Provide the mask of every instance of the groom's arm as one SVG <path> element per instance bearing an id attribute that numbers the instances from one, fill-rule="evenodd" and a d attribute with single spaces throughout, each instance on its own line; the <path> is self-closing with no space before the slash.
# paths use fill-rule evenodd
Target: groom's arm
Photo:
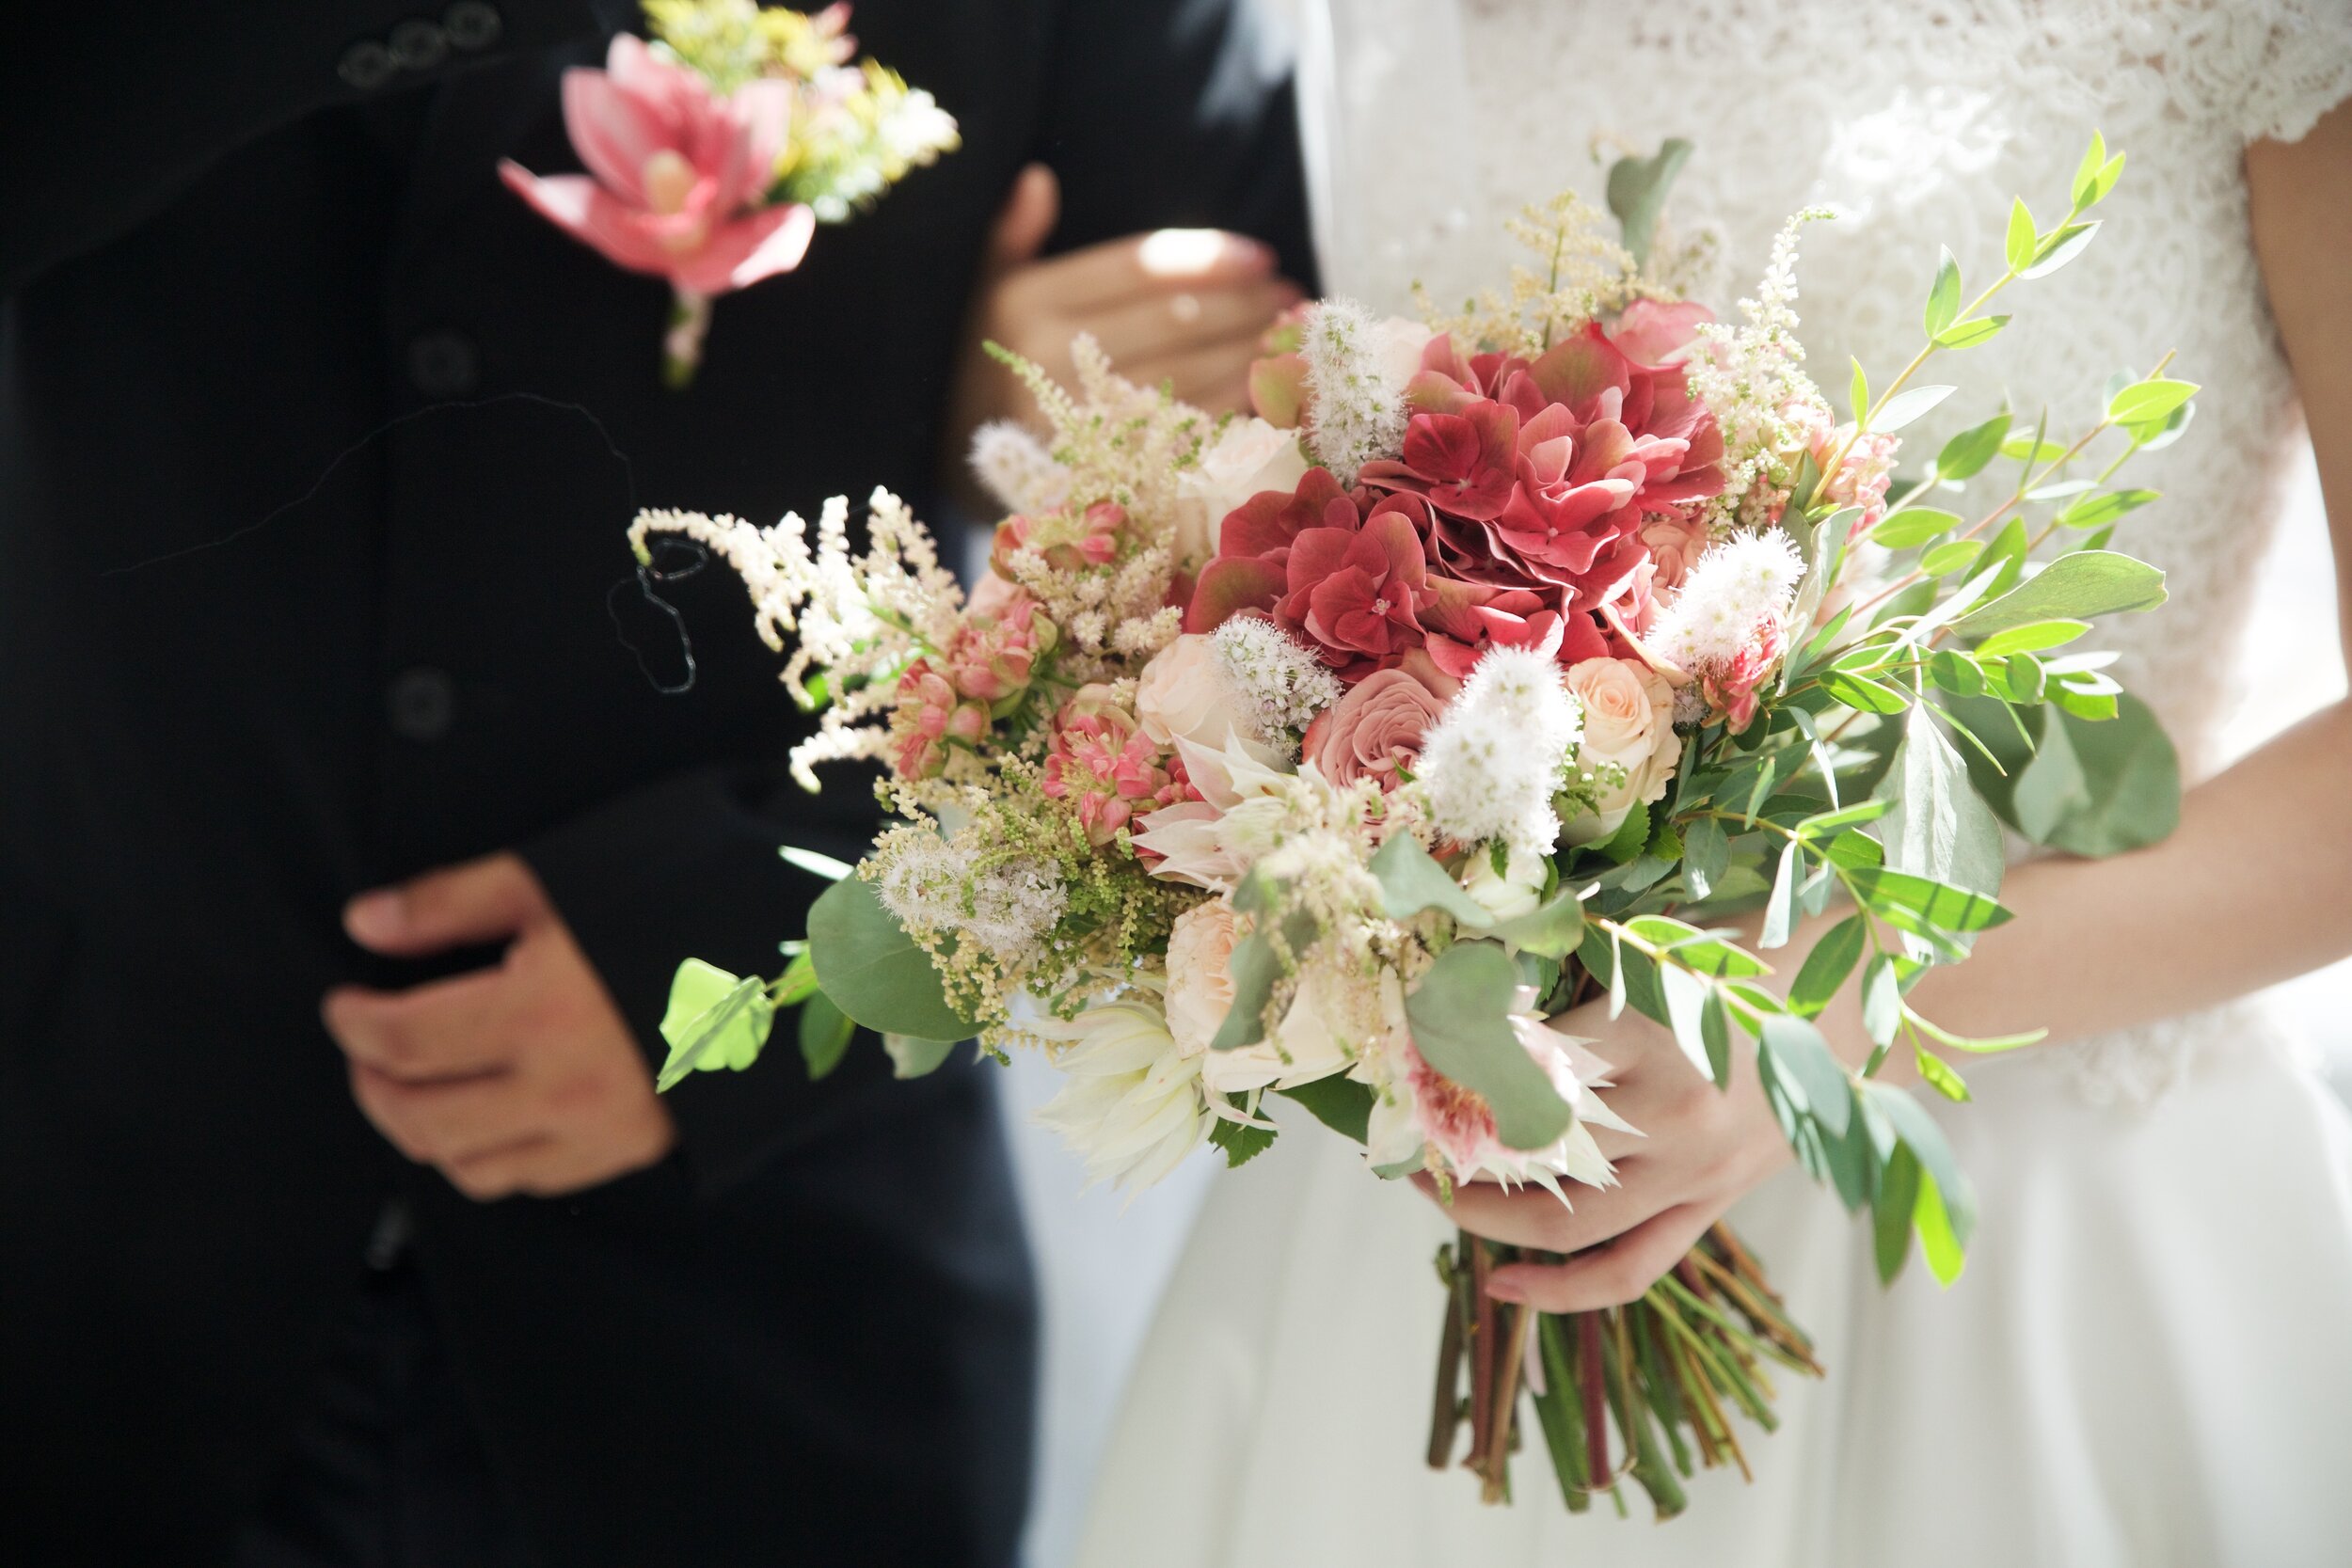
<path id="1" fill-rule="evenodd" d="M 608 15 L 634 9 L 607 0 L 464 0 L 437 6 L 411 0 L 245 0 L 206 7 L 170 7 L 139 0 L 62 0 L 19 8 L 27 14 L 0 31 L 0 186 L 8 213 L 0 229 L 0 295 L 10 293 L 42 271 L 125 231 L 163 207 L 221 157 L 312 110 L 360 102 L 429 84 L 472 62 L 597 36 L 612 29 Z"/>

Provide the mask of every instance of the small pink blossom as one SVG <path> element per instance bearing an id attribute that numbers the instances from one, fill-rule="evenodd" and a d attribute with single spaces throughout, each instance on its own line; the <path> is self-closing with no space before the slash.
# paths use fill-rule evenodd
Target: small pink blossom
<path id="1" fill-rule="evenodd" d="M 1116 560 L 1127 518 L 1124 509 L 1113 502 L 1098 502 L 1074 518 L 1060 514 L 1036 518 L 1015 514 L 999 523 L 993 538 L 992 569 L 1008 578 L 1013 577 L 1009 558 L 1024 547 L 1036 548 L 1056 572 L 1075 572 L 1107 565 Z"/>
<path id="2" fill-rule="evenodd" d="M 1171 758 L 1152 741 L 1133 714 L 1110 702 L 1109 688 L 1099 684 L 1081 688 L 1057 715 L 1042 778 L 1043 793 L 1073 807 L 1090 842 L 1098 847 L 1111 843 L 1135 816 L 1195 798 L 1179 768 L 1171 769 Z"/>
<path id="3" fill-rule="evenodd" d="M 976 745 L 988 732 L 991 718 L 985 704 L 961 700 L 952 683 L 927 661 L 918 658 L 901 676 L 896 691 L 897 705 L 891 716 L 890 762 L 899 777 L 912 780 L 935 776 L 944 768 L 947 744 Z"/>
<path id="4" fill-rule="evenodd" d="M 1016 589 L 991 612 L 969 614 L 950 641 L 946 655 L 948 677 L 960 696 L 993 705 L 1017 695 L 1028 687 L 1038 659 L 1057 645 L 1057 627 L 1039 611 L 1033 598 Z"/>

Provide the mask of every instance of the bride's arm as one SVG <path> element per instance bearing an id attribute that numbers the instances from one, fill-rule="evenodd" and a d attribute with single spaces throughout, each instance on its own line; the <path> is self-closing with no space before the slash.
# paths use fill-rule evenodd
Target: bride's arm
<path id="1" fill-rule="evenodd" d="M 2341 700 L 2186 795 L 2178 831 L 2160 846 L 2107 861 L 2044 860 L 2018 868 L 2001 893 L 2019 919 L 1980 940 L 1970 963 L 1925 977 L 1915 992 L 1924 1012 L 1963 1034 L 1986 1036 L 2045 1026 L 2057 1041 L 2206 1007 L 2352 954 L 2352 699 Z M 2340 618 L 2352 643 L 2352 309 L 2344 267 L 2352 252 L 2352 103 L 2334 109 L 2301 142 L 2258 142 L 2246 156 L 2255 245 L 2316 453 L 2335 545 Z"/>
<path id="2" fill-rule="evenodd" d="M 2020 918 L 1980 938 L 1967 963 L 1930 973 L 1913 993 L 1922 1011 L 1952 1030 L 1979 1037 L 2044 1027 L 2056 1042 L 2205 1008 L 2352 954 L 2352 698 L 2340 701 L 2185 795 L 2179 829 L 2162 845 L 2104 861 L 2050 858 L 2015 869 L 2000 894 Z M 1613 1022 L 1593 1003 L 1556 1021 L 1566 1032 L 1597 1038 L 1600 1054 L 1621 1065 L 1609 1102 L 1647 1137 L 1597 1134 L 1619 1165 L 1620 1187 L 1579 1195 L 1573 1213 L 1546 1193 L 1471 1184 L 1457 1188 L 1452 1212 L 1463 1227 L 1498 1240 L 1563 1254 L 1595 1248 L 1559 1266 L 1518 1264 L 1495 1272 L 1491 1293 L 1562 1312 L 1631 1301 L 1684 1255 L 1707 1226 L 1790 1156 L 1750 1071 L 1721 1094 L 1689 1069 L 1668 1033 L 1632 1011 Z M 2315 450 L 2333 534 L 2344 626 L 2352 641 L 2352 293 L 2344 289 L 2344 258 L 2352 255 L 2352 103 L 2334 109 L 2299 143 L 2258 143 L 2246 158 L 2256 249 Z M 1870 1050 L 1851 995 L 1820 1020 L 1834 1045 L 1857 1065 Z M 1834 916 L 1808 923 L 1779 959 L 1787 974 Z M 1908 1069 L 1900 1052 L 1888 1059 L 1890 1077 Z"/>

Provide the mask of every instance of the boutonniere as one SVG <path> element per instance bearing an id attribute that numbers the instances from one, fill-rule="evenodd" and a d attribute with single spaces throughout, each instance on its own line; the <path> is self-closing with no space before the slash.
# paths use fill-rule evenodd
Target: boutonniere
<path id="1" fill-rule="evenodd" d="M 798 267 L 819 222 L 845 222 L 909 172 L 960 145 L 955 122 L 930 96 L 873 61 L 856 64 L 846 3 L 809 15 L 737 0 L 645 0 L 650 42 L 625 34 L 613 38 L 604 69 L 576 68 L 564 72 L 561 100 L 567 134 L 587 175 L 537 176 L 508 159 L 500 166 L 503 181 L 551 221 L 621 267 L 668 279 L 675 293 L 663 372 L 673 388 L 689 384 L 700 360 L 715 297 Z"/>

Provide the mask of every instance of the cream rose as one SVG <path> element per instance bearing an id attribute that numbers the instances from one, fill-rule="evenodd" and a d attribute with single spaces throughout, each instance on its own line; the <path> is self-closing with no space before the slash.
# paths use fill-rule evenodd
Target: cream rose
<path id="1" fill-rule="evenodd" d="M 1168 748 L 1180 737 L 1210 749 L 1222 750 L 1232 736 L 1255 738 L 1240 696 L 1219 664 L 1210 637 L 1184 633 L 1148 661 L 1138 678 L 1135 710 L 1140 728 L 1155 744 Z"/>
<path id="2" fill-rule="evenodd" d="M 1583 731 L 1575 764 L 1581 770 L 1602 774 L 1613 766 L 1624 769 L 1622 782 L 1604 787 L 1594 809 L 1567 823 L 1563 836 L 1570 843 L 1596 842 L 1616 832 L 1634 804 L 1661 799 L 1680 757 L 1681 739 L 1673 730 L 1674 692 L 1666 678 L 1636 660 L 1598 657 L 1581 661 L 1568 669 L 1565 683 L 1583 708 Z"/>
<path id="3" fill-rule="evenodd" d="M 1261 490 L 1293 491 L 1309 466 L 1299 447 L 1297 431 L 1284 430 L 1255 417 L 1231 421 L 1217 439 L 1203 451 L 1196 467 L 1178 475 L 1174 543 L 1180 565 L 1194 570 L 1216 554 L 1222 521 L 1233 510 Z"/>
<path id="4" fill-rule="evenodd" d="M 1333 1018 L 1345 1016 L 1345 1004 L 1357 999 L 1327 994 L 1327 984 L 1319 971 L 1311 971 L 1302 976 L 1291 1005 L 1269 1037 L 1253 1045 L 1224 1052 L 1206 1051 L 1200 1060 L 1200 1076 L 1203 1087 L 1214 1093 L 1241 1094 L 1270 1085 L 1286 1085 L 1313 1081 L 1347 1068 L 1354 1060 L 1332 1027 Z M 1171 947 L 1170 973 L 1175 974 L 1175 960 Z"/>
<path id="5" fill-rule="evenodd" d="M 1168 1027 L 1181 1057 L 1205 1053 L 1232 1006 L 1234 994 L 1230 963 L 1237 934 L 1233 911 L 1226 898 L 1220 897 L 1187 910 L 1174 921 L 1168 945 L 1166 1011 Z"/>

